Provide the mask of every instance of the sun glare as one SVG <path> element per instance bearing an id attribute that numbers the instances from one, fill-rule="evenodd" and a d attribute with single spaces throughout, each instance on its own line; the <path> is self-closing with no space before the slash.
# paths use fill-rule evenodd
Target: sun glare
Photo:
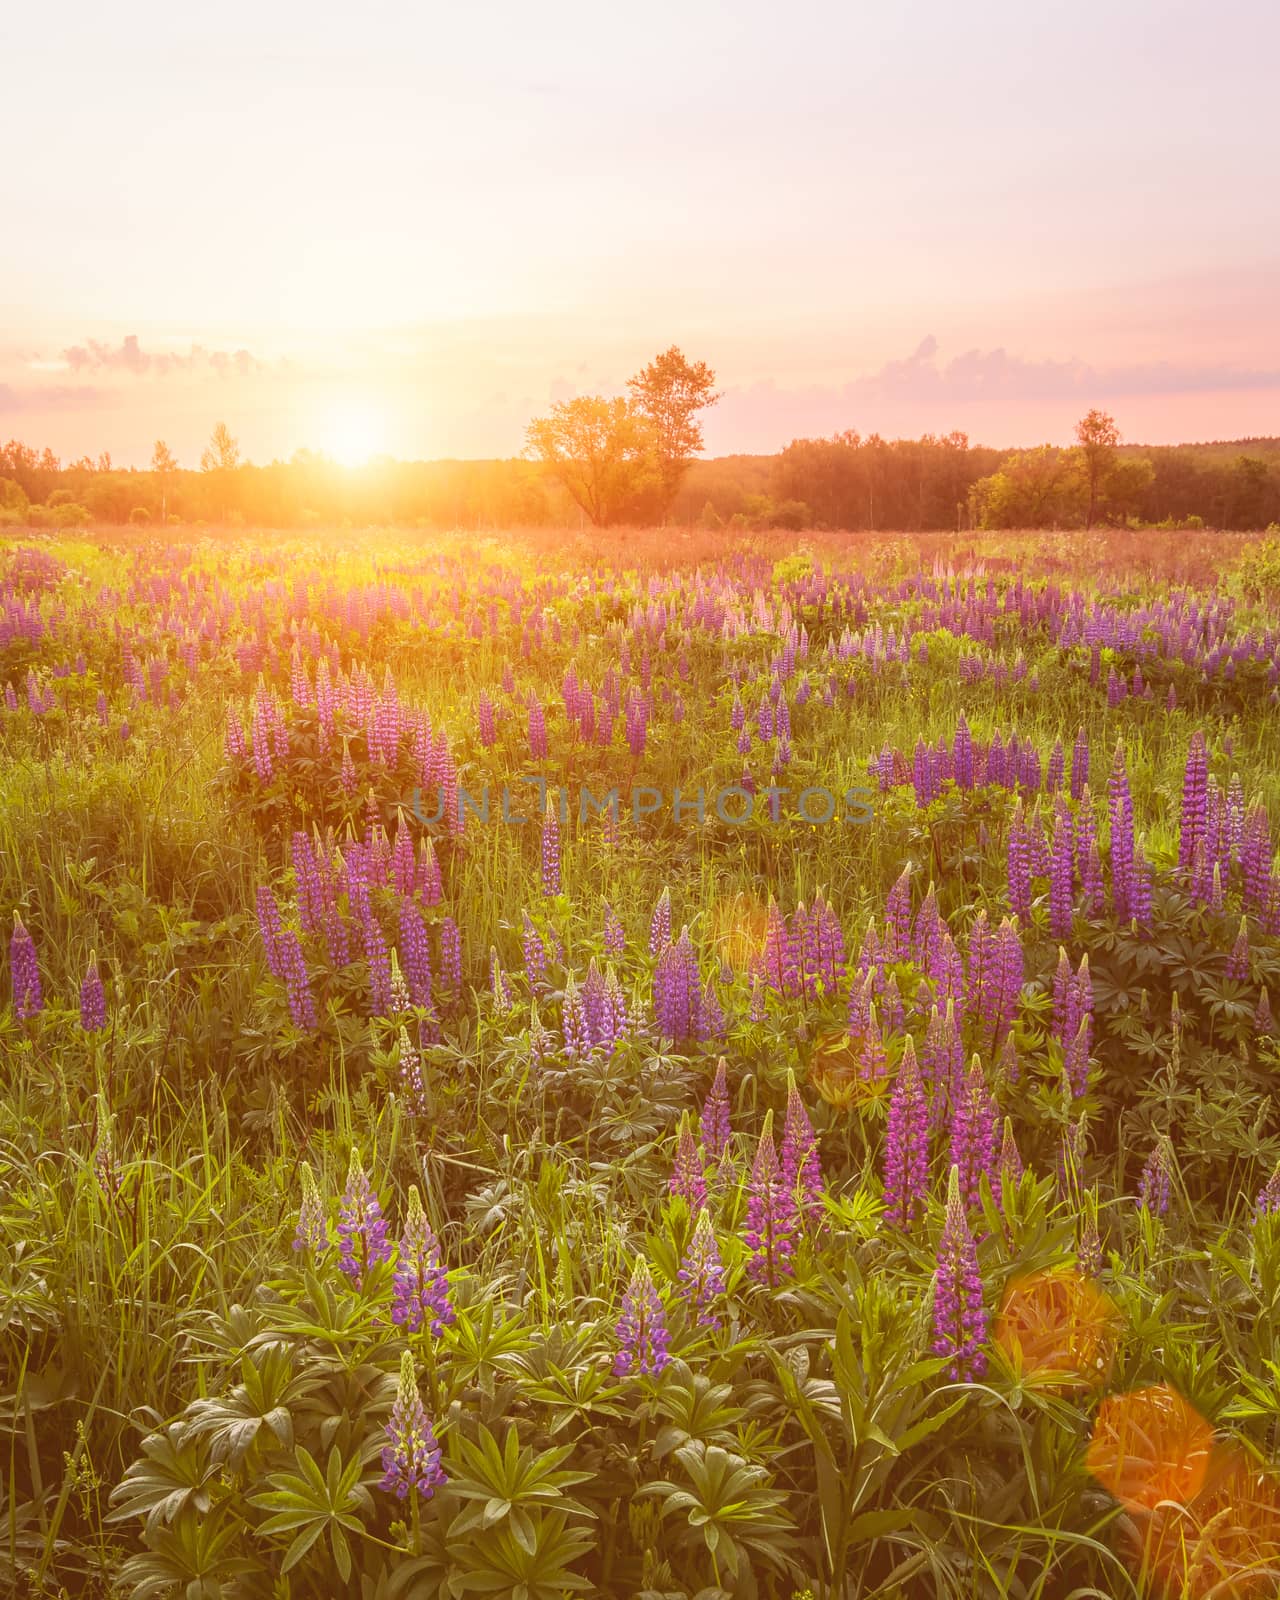
<path id="1" fill-rule="evenodd" d="M 376 456 L 386 452 L 386 441 L 383 420 L 374 410 L 367 408 L 345 407 L 334 410 L 326 419 L 322 449 L 341 465 L 352 467 L 363 465 Z"/>

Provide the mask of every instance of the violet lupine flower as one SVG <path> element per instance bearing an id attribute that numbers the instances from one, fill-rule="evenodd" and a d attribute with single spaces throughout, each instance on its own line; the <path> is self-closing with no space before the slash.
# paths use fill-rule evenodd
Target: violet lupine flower
<path id="1" fill-rule="evenodd" d="M 959 1173 L 961 1192 L 968 1207 L 975 1210 L 981 1203 L 981 1178 L 986 1175 L 993 1188 L 998 1180 L 996 1139 L 997 1135 L 998 1111 L 988 1086 L 980 1057 L 974 1054 L 968 1073 L 953 1101 L 951 1112 L 950 1155 L 952 1170 Z"/>
<path id="2" fill-rule="evenodd" d="M 993 1186 L 998 1203 L 1002 1198 L 1006 1186 L 1017 1187 L 1023 1175 L 1024 1167 L 1015 1137 L 1011 1117 L 1005 1117 L 1003 1125 L 1003 1133 Z"/>
<path id="3" fill-rule="evenodd" d="M 730 1103 L 727 1081 L 727 1059 L 722 1056 L 718 1062 L 715 1074 L 701 1111 L 699 1126 L 703 1146 L 709 1160 L 714 1163 L 722 1161 L 729 1149 L 731 1138 Z"/>
<path id="4" fill-rule="evenodd" d="M 885 934 L 882 954 L 885 963 L 893 963 L 909 960 L 910 950 L 911 909 L 910 863 L 902 870 L 887 898 L 885 909 Z"/>
<path id="5" fill-rule="evenodd" d="M 755 1281 L 772 1288 L 793 1271 L 791 1262 L 797 1220 L 794 1199 L 783 1183 L 773 1135 L 773 1112 L 766 1113 L 748 1185 L 747 1222 L 744 1238 L 751 1254 L 746 1271 Z"/>
<path id="6" fill-rule="evenodd" d="M 527 911 L 524 911 L 522 940 L 526 977 L 532 991 L 537 990 L 545 983 L 548 965 L 547 951 L 543 941 Z"/>
<path id="7" fill-rule="evenodd" d="M 923 1212 L 928 1189 L 929 1110 L 913 1041 L 908 1035 L 888 1110 L 884 1159 L 885 1218 L 891 1225 L 908 1229 Z"/>
<path id="8" fill-rule="evenodd" d="M 460 930 L 452 917 L 445 916 L 440 924 L 441 978 L 445 986 L 455 992 L 460 992 L 462 985 L 462 940 Z"/>
<path id="9" fill-rule="evenodd" d="M 408 1349 L 402 1353 L 399 1381 L 390 1419 L 385 1430 L 388 1441 L 381 1453 L 383 1475 L 380 1487 L 405 1502 L 412 1490 L 425 1501 L 447 1481 L 441 1462 L 441 1451 L 418 1389 L 412 1353 Z"/>
<path id="10" fill-rule="evenodd" d="M 685 1287 L 687 1303 L 698 1325 L 714 1330 L 720 1326 L 720 1319 L 714 1308 L 725 1292 L 722 1260 L 710 1213 L 704 1209 L 699 1213 L 696 1227 L 677 1274 L 677 1278 Z"/>
<path id="11" fill-rule="evenodd" d="M 408 1333 L 415 1333 L 428 1322 L 433 1336 L 439 1337 L 445 1327 L 456 1321 L 449 1295 L 446 1270 L 442 1264 L 439 1242 L 424 1211 L 418 1188 L 410 1186 L 406 1222 L 400 1244 L 393 1289 L 392 1321 Z"/>
<path id="12" fill-rule="evenodd" d="M 490 748 L 497 740 L 493 703 L 486 692 L 481 691 L 478 697 L 477 708 L 478 729 L 480 741 L 483 747 Z"/>
<path id="13" fill-rule="evenodd" d="M 798 1212 L 813 1225 L 820 1221 L 824 1213 L 823 1199 L 825 1190 L 817 1141 L 810 1118 L 795 1081 L 794 1072 L 789 1069 L 787 1102 L 780 1156 L 780 1174 L 783 1185 L 794 1196 Z"/>
<path id="14" fill-rule="evenodd" d="M 642 1256 L 637 1262 L 623 1297 L 621 1314 L 615 1329 L 620 1345 L 613 1364 L 614 1376 L 624 1376 L 633 1374 L 655 1376 L 662 1372 L 670 1358 L 667 1352 L 668 1334 L 664 1309 L 646 1260 Z"/>
<path id="15" fill-rule="evenodd" d="M 387 1226 L 377 1197 L 364 1170 L 357 1151 L 353 1149 L 339 1215 L 338 1228 L 340 1260 L 340 1269 L 357 1290 L 363 1286 L 366 1272 L 376 1265 L 390 1260 L 393 1251 L 386 1238 Z"/>
<path id="16" fill-rule="evenodd" d="M 1189 875 L 1194 864 L 1197 846 L 1205 836 L 1208 818 L 1208 788 L 1209 774 L 1208 753 L 1203 733 L 1196 729 L 1191 738 L 1185 767 L 1181 805 L 1179 859 L 1179 872 Z"/>
<path id="17" fill-rule="evenodd" d="M 682 1117 L 678 1135 L 673 1169 L 669 1179 L 669 1192 L 685 1199 L 693 1211 L 705 1206 L 707 1190 L 703 1161 L 687 1113 Z"/>
<path id="18" fill-rule="evenodd" d="M 422 916 L 413 900 L 403 899 L 400 908 L 400 930 L 399 959 L 411 1002 L 414 1006 L 427 1008 L 431 1006 L 432 984 L 429 939 Z"/>
<path id="19" fill-rule="evenodd" d="M 653 1006 L 655 1023 L 662 1036 L 677 1042 L 700 1037 L 701 988 L 697 962 L 686 926 L 676 942 L 667 944 L 659 958 L 653 974 Z"/>
<path id="20" fill-rule="evenodd" d="M 100 1031 L 106 1027 L 106 1006 L 105 993 L 98 967 L 96 952 L 91 952 L 87 969 L 80 988 L 80 1016 L 82 1030 L 87 1033 Z"/>
<path id="21" fill-rule="evenodd" d="M 1060 737 L 1056 742 L 1050 757 L 1046 777 L 1045 788 L 1051 794 L 1056 794 L 1062 787 L 1064 778 L 1065 764 L 1064 751 Z"/>
<path id="22" fill-rule="evenodd" d="M 1274 1031 L 1275 1023 L 1267 989 L 1264 987 L 1261 991 L 1258 1003 L 1255 1012 L 1253 1022 L 1254 1029 L 1257 1034 L 1269 1035 Z"/>
<path id="23" fill-rule="evenodd" d="M 257 918 L 268 970 L 273 977 L 283 978 L 279 946 L 281 931 L 281 919 L 279 907 L 274 892 L 264 885 L 257 890 L 256 898 Z"/>
<path id="24" fill-rule="evenodd" d="M 284 981 L 291 1020 L 295 1028 L 303 1032 L 314 1032 L 317 1027 L 317 1016 L 304 954 L 297 933 L 290 929 L 280 934 L 277 945 L 280 976 Z"/>
<path id="25" fill-rule="evenodd" d="M 950 1175 L 945 1220 L 939 1246 L 933 1289 L 933 1353 L 949 1361 L 944 1373 L 949 1382 L 980 1380 L 986 1370 L 985 1346 L 988 1326 L 975 1241 L 970 1230 L 961 1193 L 959 1170 L 953 1165 Z"/>
<path id="26" fill-rule="evenodd" d="M 10 964 L 14 1012 L 18 1021 L 26 1020 L 39 1014 L 43 1008 L 43 995 L 35 944 L 16 910 L 14 916 L 14 929 L 10 946 Z"/>
<path id="27" fill-rule="evenodd" d="M 1243 982 L 1248 980 L 1250 968 L 1250 951 L 1247 918 L 1241 917 L 1238 934 L 1227 962 L 1226 975 L 1233 980 Z"/>
<path id="28" fill-rule="evenodd" d="M 1155 1217 L 1162 1218 L 1167 1214 L 1170 1200 L 1170 1174 L 1166 1140 L 1162 1135 L 1146 1160 L 1140 1179 L 1137 1204 Z"/>
<path id="29" fill-rule="evenodd" d="M 625 949 L 625 934 L 622 922 L 609 904 L 605 903 L 604 907 L 603 928 L 604 949 L 606 956 L 621 957 Z"/>
<path id="30" fill-rule="evenodd" d="M 664 887 L 655 906 L 651 920 L 649 944 L 650 956 L 658 956 L 670 940 L 671 934 L 671 900 L 669 888 Z"/>
<path id="31" fill-rule="evenodd" d="M 1050 873 L 1050 907 L 1049 930 L 1052 937 L 1062 939 L 1070 936 L 1073 916 L 1074 847 L 1074 831 L 1071 813 L 1060 806 L 1055 818 Z"/>
<path id="32" fill-rule="evenodd" d="M 317 1264 L 328 1248 L 328 1233 L 323 1203 L 310 1164 L 304 1161 L 300 1165 L 301 1202 L 292 1247 L 297 1252 L 309 1251 Z"/>
<path id="33" fill-rule="evenodd" d="M 972 738 L 963 710 L 959 716 L 953 741 L 952 752 L 953 778 L 958 788 L 966 790 L 974 788 L 974 756 Z"/>
<path id="34" fill-rule="evenodd" d="M 565 986 L 561 1022 L 564 1048 L 567 1054 L 576 1059 L 583 1059 L 590 1053 L 592 1042 L 587 1023 L 584 1002 L 573 975 L 569 974 Z"/>
<path id="35" fill-rule="evenodd" d="M 1277 1163 L 1270 1176 L 1258 1194 L 1255 1207 L 1255 1221 L 1264 1217 L 1280 1214 L 1280 1162 Z"/>
<path id="36" fill-rule="evenodd" d="M 542 705 L 536 698 L 531 696 L 528 703 L 528 737 L 531 756 L 535 760 L 547 759 L 549 749 L 545 716 Z"/>
<path id="37" fill-rule="evenodd" d="M 1031 837 L 1024 814 L 1023 802 L 1019 797 L 1010 824 L 1007 848 L 1007 869 L 1009 902 L 1012 909 L 1023 921 L 1029 920 L 1031 911 L 1031 890 L 1033 866 Z"/>
<path id="38" fill-rule="evenodd" d="M 1113 903 L 1117 919 L 1125 924 L 1132 920 L 1134 910 L 1134 878 L 1135 856 L 1132 801 L 1123 744 L 1118 741 L 1109 784 L 1110 820 L 1110 845 Z"/>
<path id="39" fill-rule="evenodd" d="M 544 812 L 541 845 L 541 867 L 543 894 L 550 899 L 561 892 L 561 858 L 559 825 L 555 802 L 549 796 Z"/>

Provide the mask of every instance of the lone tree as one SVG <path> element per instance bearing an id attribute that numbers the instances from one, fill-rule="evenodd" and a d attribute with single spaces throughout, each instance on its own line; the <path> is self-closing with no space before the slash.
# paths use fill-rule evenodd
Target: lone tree
<path id="1" fill-rule="evenodd" d="M 608 399 L 589 395 L 553 405 L 550 416 L 532 421 L 527 428 L 527 448 L 540 459 L 594 525 L 604 526 L 617 520 L 658 478 L 656 438 L 650 421 L 623 398 Z"/>
<path id="2" fill-rule="evenodd" d="M 156 440 L 151 463 L 151 471 L 158 477 L 161 493 L 161 523 L 167 522 L 167 508 L 168 486 L 177 470 L 179 464 L 164 440 Z"/>
<path id="3" fill-rule="evenodd" d="M 714 374 L 703 361 L 691 365 L 674 345 L 627 382 L 632 398 L 581 397 L 554 405 L 549 416 L 533 420 L 527 429 L 526 447 L 563 486 L 573 500 L 596 526 L 667 512 L 693 455 L 704 445 L 697 413 L 720 397 L 713 392 Z"/>
<path id="4" fill-rule="evenodd" d="M 1090 410 L 1075 429 L 1087 494 L 1085 525 L 1087 530 L 1093 526 L 1101 488 L 1113 465 L 1120 437 L 1114 418 L 1096 408 Z"/>
<path id="5" fill-rule="evenodd" d="M 627 382 L 634 406 L 652 423 L 656 437 L 662 512 L 667 512 L 692 459 L 703 447 L 702 428 L 697 413 L 719 401 L 720 395 L 714 391 L 715 375 L 705 362 L 690 363 L 675 344 L 664 351 Z"/>
<path id="6" fill-rule="evenodd" d="M 207 472 L 233 470 L 239 463 L 239 443 L 230 433 L 224 422 L 219 422 L 215 427 L 211 436 L 210 443 L 201 455 L 201 470 Z"/>

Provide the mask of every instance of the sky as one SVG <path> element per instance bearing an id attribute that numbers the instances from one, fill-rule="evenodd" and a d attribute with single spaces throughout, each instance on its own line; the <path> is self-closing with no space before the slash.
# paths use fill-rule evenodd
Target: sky
<path id="1" fill-rule="evenodd" d="M 1114 412 L 1124 438 L 1149 443 L 1280 434 L 1280 208 L 1274 200 L 1280 138 L 1273 107 L 1280 10 L 1272 1 L 974 0 L 970 3 L 652 0 L 644 6 L 490 0 L 487 6 L 227 0 L 214 10 L 124 0 L 115 6 L 47 3 L 0 8 L 0 149 L 0 437 L 145 466 L 159 437 L 189 466 L 220 419 L 255 461 L 321 448 L 340 458 L 517 455 L 529 418 L 578 393 L 623 393 L 627 377 L 671 342 L 713 366 L 723 396 L 705 423 L 708 453 L 776 451 L 791 439 L 849 428 L 895 436 L 964 429 L 976 443 L 1014 446 L 1068 441 L 1075 419 L 1094 404 Z"/>

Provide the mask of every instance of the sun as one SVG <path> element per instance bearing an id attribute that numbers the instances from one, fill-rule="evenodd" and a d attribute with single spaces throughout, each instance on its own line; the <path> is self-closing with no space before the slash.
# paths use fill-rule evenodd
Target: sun
<path id="1" fill-rule="evenodd" d="M 325 419 L 321 448 L 342 466 L 353 467 L 364 465 L 376 456 L 385 453 L 386 444 L 384 419 L 373 408 L 347 405 L 335 408 Z"/>

